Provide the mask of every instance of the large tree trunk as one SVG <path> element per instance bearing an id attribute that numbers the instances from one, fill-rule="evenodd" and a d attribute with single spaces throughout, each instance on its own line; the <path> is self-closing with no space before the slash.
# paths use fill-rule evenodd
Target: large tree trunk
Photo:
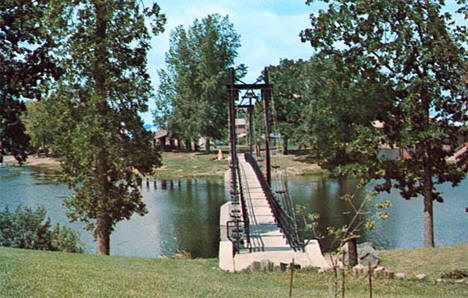
<path id="1" fill-rule="evenodd" d="M 283 153 L 284 155 L 288 155 L 288 137 L 284 136 L 283 137 Z"/>
<path id="2" fill-rule="evenodd" d="M 95 232 L 96 237 L 97 241 L 97 253 L 100 255 L 109 255 L 110 253 L 110 242 L 111 226 L 110 221 L 107 216 L 103 216 L 98 218 L 97 222 L 97 226 Z"/>
<path id="3" fill-rule="evenodd" d="M 433 219 L 433 206 L 432 187 L 433 189 L 432 180 L 432 173 L 431 166 L 430 162 L 426 162 L 424 166 L 424 209 L 424 221 L 425 225 L 424 236 L 424 247 L 428 248 L 430 247 L 434 247 L 434 242 Z"/>
<path id="4" fill-rule="evenodd" d="M 95 30 L 96 43 L 94 51 L 95 53 L 95 59 L 93 71 L 93 76 L 95 80 L 95 90 L 100 98 L 97 104 L 97 111 L 102 121 L 98 122 L 102 129 L 105 125 L 105 117 L 107 112 L 106 93 L 106 74 L 105 67 L 108 62 L 108 55 L 106 46 L 104 40 L 107 33 L 107 21 L 106 16 L 107 12 L 106 5 L 100 1 L 94 2 L 96 17 L 96 32 Z M 95 233 L 97 241 L 97 252 L 101 255 L 110 255 L 110 248 L 109 244 L 110 240 L 111 226 L 110 224 L 111 220 L 104 210 L 98 210 L 103 214 L 97 218 Z M 108 169 L 107 162 L 107 156 L 104 145 L 96 153 L 95 161 L 96 173 L 96 177 L 100 178 L 99 186 L 105 193 L 108 188 L 108 181 L 107 173 Z M 107 199 L 104 195 L 100 200 L 105 200 Z"/>
<path id="5" fill-rule="evenodd" d="M 175 147 L 174 143 L 174 139 L 172 138 L 169 139 L 170 145 L 169 144 L 170 148 L 169 151 L 173 151 Z"/>
<path id="6" fill-rule="evenodd" d="M 205 149 L 206 153 L 210 153 L 210 139 L 208 138 L 206 138 L 205 143 Z"/>
<path id="7" fill-rule="evenodd" d="M 191 141 L 188 139 L 186 139 L 185 142 L 185 147 L 187 152 L 191 152 Z"/>
<path id="8" fill-rule="evenodd" d="M 193 143 L 193 148 L 195 152 L 198 152 L 199 150 L 198 145 L 196 140 L 194 140 Z"/>

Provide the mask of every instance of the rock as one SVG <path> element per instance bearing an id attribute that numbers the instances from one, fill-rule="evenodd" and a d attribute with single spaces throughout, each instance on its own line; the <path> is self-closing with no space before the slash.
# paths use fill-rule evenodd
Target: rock
<path id="1" fill-rule="evenodd" d="M 370 263 L 371 267 L 377 267 L 377 266 L 379 262 L 378 254 L 371 242 L 363 242 L 365 243 L 358 244 L 358 264 L 360 264 L 366 266 Z"/>
<path id="2" fill-rule="evenodd" d="M 275 271 L 275 267 L 274 263 L 267 259 L 265 259 L 261 261 L 255 261 L 249 266 L 249 270 L 253 273 L 258 272 L 263 272 L 268 271 L 266 272 L 271 272 Z"/>
<path id="3" fill-rule="evenodd" d="M 368 266 L 363 266 L 365 265 L 358 264 L 352 268 L 352 272 L 356 275 L 367 275 L 368 273 Z"/>
<path id="4" fill-rule="evenodd" d="M 250 271 L 253 273 L 262 271 L 261 270 L 261 263 L 257 261 L 254 261 L 250 266 Z"/>
<path id="5" fill-rule="evenodd" d="M 270 260 L 264 259 L 263 261 L 262 259 L 260 266 L 261 264 L 261 269 L 262 271 L 273 272 L 274 270 L 274 262 L 273 264 Z"/>
<path id="6" fill-rule="evenodd" d="M 374 269 L 374 277 L 379 278 L 393 279 L 395 275 L 394 272 L 391 271 L 387 268 L 383 266 L 380 266 Z"/>
<path id="7" fill-rule="evenodd" d="M 373 274 L 375 278 L 383 278 L 385 273 L 386 268 L 382 266 L 379 266 L 374 269 Z"/>
<path id="8" fill-rule="evenodd" d="M 400 279 L 406 279 L 406 274 L 404 273 L 398 272 L 400 273 L 397 273 L 395 274 L 395 278 Z"/>
<path id="9" fill-rule="evenodd" d="M 220 148 L 218 151 L 217 159 L 219 160 L 223 160 L 223 153 Z"/>
<path id="10" fill-rule="evenodd" d="M 318 271 L 319 274 L 325 273 L 326 272 L 332 269 L 328 267 L 322 267 L 324 268 L 320 268 Z"/>
<path id="11" fill-rule="evenodd" d="M 192 259 L 192 256 L 190 252 L 186 250 L 182 250 L 182 251 L 177 252 L 172 255 L 172 258 L 175 259 Z"/>
<path id="12" fill-rule="evenodd" d="M 416 279 L 422 281 L 427 280 L 427 275 L 425 274 L 417 274 L 415 277 Z"/>

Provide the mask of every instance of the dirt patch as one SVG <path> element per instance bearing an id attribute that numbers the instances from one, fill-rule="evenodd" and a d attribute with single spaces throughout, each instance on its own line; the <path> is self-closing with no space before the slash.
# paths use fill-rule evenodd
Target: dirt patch
<path id="1" fill-rule="evenodd" d="M 59 165 L 59 161 L 57 159 L 48 157 L 38 157 L 34 155 L 31 155 L 30 157 L 29 155 L 24 165 L 30 166 L 49 165 Z M 4 162 L 13 164 L 17 163 L 16 159 L 12 156 L 7 156 L 4 158 Z"/>

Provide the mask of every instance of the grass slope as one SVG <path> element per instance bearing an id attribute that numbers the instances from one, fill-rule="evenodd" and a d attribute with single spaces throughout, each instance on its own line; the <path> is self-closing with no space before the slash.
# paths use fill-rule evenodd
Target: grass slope
<path id="1" fill-rule="evenodd" d="M 228 159 L 229 155 L 226 151 L 223 154 L 224 159 L 220 161 L 217 158 L 217 153 L 213 152 L 209 154 L 202 152 L 162 152 L 162 167 L 154 170 L 154 177 L 162 179 L 176 179 L 186 177 L 194 177 L 213 176 L 224 177 L 224 173 L 229 169 L 229 164 Z M 325 175 L 327 172 L 319 167 L 309 159 L 307 154 L 296 154 L 284 155 L 277 152 L 272 152 L 271 159 L 271 163 L 272 167 L 280 167 L 282 170 L 286 170 L 287 174 L 292 176 L 299 175 Z M 258 164 L 263 168 L 263 158 Z M 275 169 L 272 174 L 275 175 Z"/>
<path id="2" fill-rule="evenodd" d="M 228 168 L 228 161 L 225 159 L 220 161 L 216 160 L 217 154 L 213 153 L 209 154 L 197 152 L 180 152 L 176 153 L 170 152 L 162 152 L 162 167 L 155 170 L 154 172 L 154 176 L 161 179 L 176 179 L 186 177 L 218 176 L 223 177 L 224 173 Z"/>
<path id="3" fill-rule="evenodd" d="M 99 256 L 0 248 L 0 297 L 222 297 L 288 297 L 289 272 L 263 273 L 243 273 L 232 274 L 219 271 L 216 259 L 175 260 L 171 259 L 147 259 Z M 380 252 L 382 258 L 394 271 L 431 268 L 431 274 L 436 275 L 442 272 L 459 268 L 467 265 L 468 245 L 460 245 L 449 248 L 440 248 L 429 250 L 405 251 L 386 251 Z M 468 284 L 436 284 L 432 282 L 385 280 L 374 280 L 374 297 L 468 297 Z M 297 272 L 294 276 L 293 297 L 331 297 L 329 286 L 332 280 L 330 273 L 322 274 L 311 272 Z M 366 278 L 349 276 L 347 280 L 347 290 L 346 297 L 367 297 Z M 417 259 L 412 264 L 405 261 L 408 254 Z"/>

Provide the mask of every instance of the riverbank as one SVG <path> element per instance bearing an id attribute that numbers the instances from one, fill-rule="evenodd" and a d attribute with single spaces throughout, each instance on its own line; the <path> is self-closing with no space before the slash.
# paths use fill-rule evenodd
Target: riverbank
<path id="1" fill-rule="evenodd" d="M 176 179 L 188 177 L 207 177 L 212 176 L 223 177 L 225 172 L 229 169 L 228 152 L 222 152 L 222 159 L 218 161 L 218 152 L 213 152 L 208 154 L 204 152 L 162 152 L 162 158 L 163 166 L 154 170 L 154 177 L 161 179 Z M 323 170 L 316 164 L 310 162 L 307 155 L 296 154 L 286 155 L 276 152 L 272 152 L 271 159 L 271 164 L 274 171 L 283 170 L 288 176 L 321 175 L 326 175 L 327 171 Z M 258 162 L 261 166 L 262 161 Z"/>
<path id="2" fill-rule="evenodd" d="M 0 248 L 0 297 L 161 297 L 287 297 L 290 276 L 289 272 L 257 273 L 242 273 L 234 274 L 222 272 L 218 267 L 217 259 L 150 259 L 115 257 Z M 435 282 L 443 273 L 457 269 L 467 269 L 468 259 L 468 244 L 454 246 L 430 249 L 379 251 L 383 265 L 395 272 L 403 272 L 410 276 L 419 273 L 427 273 L 428 281 L 385 279 L 373 279 L 374 297 L 468 297 L 468 285 L 464 284 Z M 330 272 L 320 274 L 314 271 L 299 271 L 294 274 L 293 297 L 331 297 L 330 287 L 334 275 Z M 346 297 L 367 297 L 367 279 L 349 274 L 346 281 Z"/>
<path id="3" fill-rule="evenodd" d="M 61 170 L 60 163 L 56 158 L 48 157 L 39 157 L 36 155 L 29 155 L 24 165 L 34 167 L 45 171 L 60 172 Z M 17 162 L 13 156 L 5 156 L 4 158 L 4 162 L 6 163 L 13 164 L 17 164 Z"/>
<path id="4" fill-rule="evenodd" d="M 228 152 L 223 152 L 221 160 L 218 160 L 218 153 L 213 151 L 212 153 L 198 152 L 162 152 L 162 166 L 154 170 L 154 177 L 160 179 L 165 179 L 170 180 L 174 179 L 200 177 L 224 177 L 224 173 L 229 169 Z M 294 154 L 286 155 L 276 152 L 272 152 L 271 159 L 271 163 L 274 172 L 279 170 L 283 170 L 287 176 L 302 176 L 309 175 L 318 176 L 327 175 L 327 171 L 322 169 L 316 164 L 311 162 L 306 154 Z M 24 165 L 31 166 L 43 171 L 54 173 L 58 173 L 61 169 L 59 161 L 55 158 L 45 157 L 39 157 L 35 155 L 30 155 Z M 16 160 L 11 156 L 6 156 L 3 162 L 16 164 Z M 258 163 L 262 166 L 262 160 Z"/>

